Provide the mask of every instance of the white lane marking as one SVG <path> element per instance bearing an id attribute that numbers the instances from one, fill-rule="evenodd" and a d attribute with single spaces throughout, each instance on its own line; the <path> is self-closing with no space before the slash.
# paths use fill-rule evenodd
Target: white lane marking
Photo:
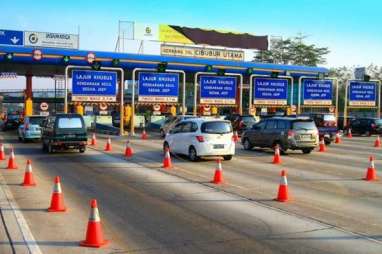
<path id="1" fill-rule="evenodd" d="M 4 177 L 0 173 L 0 182 L 1 186 L 0 187 L 3 191 L 13 212 L 23 237 L 25 243 L 30 253 L 31 254 L 42 254 L 42 253 L 38 245 L 38 244 L 34 238 L 32 233 L 24 217 L 17 204 L 14 200 L 14 198 L 10 190 L 6 184 Z"/>

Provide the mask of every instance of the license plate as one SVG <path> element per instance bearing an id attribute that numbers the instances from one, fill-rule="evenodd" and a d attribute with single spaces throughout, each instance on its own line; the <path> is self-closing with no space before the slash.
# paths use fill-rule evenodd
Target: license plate
<path id="1" fill-rule="evenodd" d="M 300 135 L 300 139 L 303 140 L 311 140 L 311 135 Z"/>
<path id="2" fill-rule="evenodd" d="M 217 144 L 213 145 L 213 148 L 216 149 L 224 149 L 224 144 Z"/>

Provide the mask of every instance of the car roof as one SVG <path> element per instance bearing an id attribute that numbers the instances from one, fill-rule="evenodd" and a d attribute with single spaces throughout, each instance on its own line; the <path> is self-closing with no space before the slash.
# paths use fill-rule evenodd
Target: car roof
<path id="1" fill-rule="evenodd" d="M 208 118 L 194 117 L 196 118 L 192 118 L 181 121 L 181 122 L 190 121 L 199 123 L 208 122 L 214 122 L 218 121 L 230 123 L 230 121 L 221 119 L 219 118 Z"/>

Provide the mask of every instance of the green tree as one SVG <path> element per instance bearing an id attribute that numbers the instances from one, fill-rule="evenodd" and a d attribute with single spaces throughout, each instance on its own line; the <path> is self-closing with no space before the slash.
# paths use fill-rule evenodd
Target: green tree
<path id="1" fill-rule="evenodd" d="M 271 45 L 270 50 L 257 52 L 254 58 L 254 62 L 260 62 L 281 64 L 304 65 L 311 66 L 315 66 L 326 63 L 326 59 L 325 56 L 331 51 L 326 47 L 318 47 L 314 44 L 309 45 L 304 43 L 304 39 L 306 39 L 306 36 L 300 34 L 293 38 L 289 38 L 285 40 L 281 39 L 271 40 Z"/>

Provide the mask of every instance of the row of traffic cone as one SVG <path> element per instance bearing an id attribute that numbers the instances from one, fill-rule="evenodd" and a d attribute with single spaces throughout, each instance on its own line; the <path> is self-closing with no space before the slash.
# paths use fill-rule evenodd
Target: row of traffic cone
<path id="1" fill-rule="evenodd" d="M 98 248 L 108 243 L 108 241 L 104 239 L 97 204 L 97 202 L 94 198 L 91 202 L 91 211 L 87 227 L 85 240 L 80 242 L 80 246 L 93 247 Z M 54 180 L 54 185 L 50 205 L 47 212 L 65 212 L 67 209 L 65 205 L 61 185 L 61 181 L 59 176 L 56 176 Z M 30 187 L 37 186 L 33 176 L 32 165 L 31 160 L 27 160 L 24 177 L 23 183 L 21 185 L 26 187 Z M 14 153 L 12 148 L 10 159 L 12 161 L 7 164 L 13 164 L 13 169 L 17 169 L 14 159 Z M 4 150 L 2 144 L 0 144 L 0 157 L 3 150 Z"/>

